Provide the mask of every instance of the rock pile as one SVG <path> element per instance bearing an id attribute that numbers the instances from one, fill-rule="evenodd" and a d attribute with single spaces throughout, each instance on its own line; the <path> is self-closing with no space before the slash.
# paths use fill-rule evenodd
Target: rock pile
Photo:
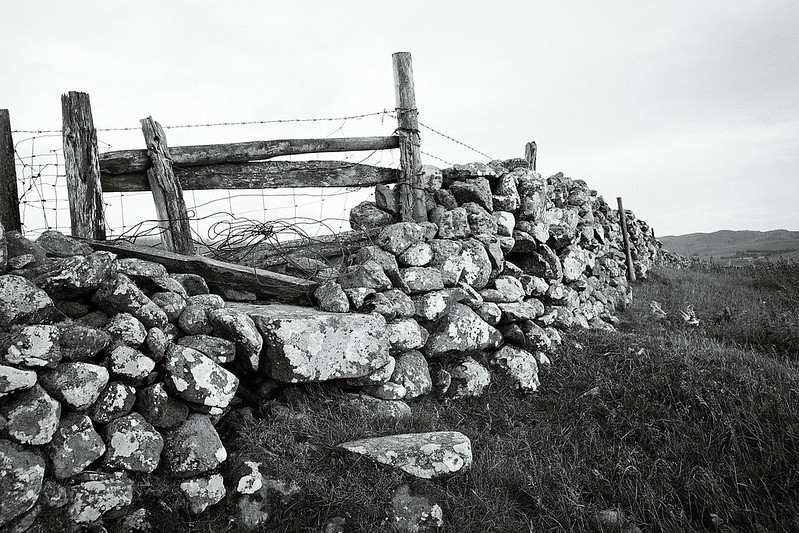
<path id="1" fill-rule="evenodd" d="M 517 160 L 457 166 L 447 169 L 424 168 L 430 221 L 394 223 L 397 201 L 393 189 L 378 185 L 375 203 L 362 204 L 352 211 L 353 227 L 381 228 L 374 242 L 360 249 L 330 278 L 330 271 L 315 293 L 320 308 L 229 302 L 209 291 L 204 279 L 192 274 L 170 274 L 158 263 L 117 257 L 51 231 L 32 242 L 16 232 L 0 232 L 0 493 L 0 526 L 24 531 L 45 507 L 58 507 L 75 524 L 90 525 L 128 513 L 133 503 L 134 480 L 156 471 L 172 478 L 196 514 L 228 497 L 238 511 L 237 521 L 243 528 L 262 528 L 269 518 L 268 502 L 288 501 L 302 492 L 293 482 L 265 477 L 258 462 L 229 453 L 215 426 L 233 408 L 283 384 L 334 380 L 357 393 L 351 405 L 400 417 L 411 416 L 406 401 L 428 393 L 457 398 L 479 395 L 490 384 L 493 370 L 508 374 L 521 390 L 533 392 L 540 386 L 538 372 L 560 342 L 560 330 L 574 326 L 612 328 L 615 308 L 630 299 L 617 214 L 583 182 L 557 175 L 544 179 Z M 465 435 L 453 431 L 383 437 L 341 444 L 342 449 L 424 478 L 455 472 L 471 463 L 471 444 Z M 638 275 L 643 275 L 660 250 L 647 225 L 626 212 Z M 125 520 L 144 520 L 138 511 Z"/>

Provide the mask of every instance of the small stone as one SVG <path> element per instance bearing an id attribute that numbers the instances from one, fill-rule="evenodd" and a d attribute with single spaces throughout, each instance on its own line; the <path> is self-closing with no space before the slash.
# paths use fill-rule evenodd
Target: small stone
<path id="1" fill-rule="evenodd" d="M 349 218 L 350 224 L 353 230 L 367 230 L 387 226 L 394 221 L 394 216 L 392 213 L 379 208 L 374 202 L 366 201 L 359 204 L 351 209 Z"/>
<path id="2" fill-rule="evenodd" d="M 443 289 L 444 285 L 442 275 L 440 270 L 436 268 L 422 267 L 409 267 L 400 270 L 400 274 L 410 293 L 415 294 Z"/>
<path id="3" fill-rule="evenodd" d="M 418 295 L 413 297 L 412 301 L 414 302 L 415 310 L 415 316 L 422 320 L 429 321 L 436 321 L 444 316 L 448 313 L 452 303 L 449 292 L 444 291 L 436 291 Z"/>
<path id="4" fill-rule="evenodd" d="M 517 278 L 510 276 L 499 276 L 494 280 L 494 284 L 497 290 L 498 290 L 503 294 L 505 303 L 506 302 L 522 301 L 525 296 L 525 290 L 521 283 Z"/>
<path id="5" fill-rule="evenodd" d="M 90 245 L 64 235 L 58 231 L 52 230 L 48 230 L 40 234 L 35 243 L 41 247 L 48 256 L 66 258 L 74 256 L 87 256 L 94 252 Z"/>
<path id="6" fill-rule="evenodd" d="M 236 345 L 233 341 L 218 337 L 207 335 L 182 336 L 176 343 L 196 350 L 210 358 L 218 364 L 228 363 L 234 360 L 236 355 Z"/>
<path id="7" fill-rule="evenodd" d="M 492 267 L 490 259 L 483 244 L 479 241 L 475 239 L 468 239 L 461 242 L 463 248 L 461 255 L 464 261 L 464 267 L 460 280 L 472 286 L 474 289 L 479 290 L 486 286 L 490 278 Z"/>
<path id="8" fill-rule="evenodd" d="M 198 305 L 188 305 L 180 315 L 177 322 L 179 327 L 188 335 L 210 334 L 213 333 L 213 328 L 208 318 L 206 309 Z"/>
<path id="9" fill-rule="evenodd" d="M 128 414 L 134 407 L 136 400 L 136 388 L 117 381 L 114 381 L 109 383 L 100 394 L 92 409 L 92 420 L 100 424 L 106 424 L 114 419 Z"/>
<path id="10" fill-rule="evenodd" d="M 186 299 L 180 294 L 173 292 L 156 292 L 151 297 L 151 301 L 160 307 L 165 313 L 169 321 L 172 322 L 176 321 L 187 305 Z"/>
<path id="11" fill-rule="evenodd" d="M 148 355 L 153 361 L 158 362 L 162 359 L 165 354 L 166 349 L 170 341 L 170 339 L 164 331 L 159 328 L 149 328 L 145 341 Z"/>
<path id="12" fill-rule="evenodd" d="M 472 233 L 469 225 L 467 212 L 463 207 L 459 207 L 442 213 L 436 222 L 439 227 L 438 236 L 439 239 L 462 239 L 467 237 Z"/>
<path id="13" fill-rule="evenodd" d="M 302 494 L 302 490 L 295 482 L 276 479 L 264 478 L 260 489 L 252 494 L 242 495 L 237 502 L 237 514 L 235 520 L 245 531 L 264 530 L 266 524 L 274 513 L 274 506 L 279 505 L 285 507 Z"/>
<path id="14" fill-rule="evenodd" d="M 149 511 L 144 508 L 140 508 L 122 518 L 118 526 L 118 533 L 151 533 L 153 530 L 153 520 Z"/>
<path id="15" fill-rule="evenodd" d="M 451 192 L 445 189 L 439 189 L 434 192 L 434 199 L 435 203 L 446 211 L 452 210 L 458 207 L 457 202 Z"/>
<path id="16" fill-rule="evenodd" d="M 191 512 L 195 514 L 200 514 L 210 506 L 217 504 L 225 497 L 226 491 L 222 475 L 217 473 L 211 475 L 188 479 L 180 483 L 180 489 L 188 502 Z"/>
<path id="17" fill-rule="evenodd" d="M 465 352 L 482 350 L 493 347 L 498 347 L 502 339 L 501 333 L 481 319 L 472 309 L 457 303 L 452 305 L 450 312 L 440 320 L 425 346 L 425 352 L 428 357 L 437 357 L 450 352 Z"/>
<path id="18" fill-rule="evenodd" d="M 0 398 L 14 392 L 29 389 L 35 385 L 37 381 L 37 376 L 35 372 L 31 370 L 26 370 L 4 365 L 0 365 Z"/>
<path id="19" fill-rule="evenodd" d="M 171 344 L 167 349 L 163 362 L 166 382 L 171 385 L 178 397 L 186 401 L 212 407 L 227 408 L 237 389 L 239 380 L 235 375 L 220 366 L 208 357 L 193 349 L 183 346 Z"/>
<path id="20" fill-rule="evenodd" d="M 413 222 L 400 222 L 386 227 L 381 231 L 377 239 L 377 243 L 385 250 L 395 255 L 399 255 L 406 250 L 413 244 L 421 242 L 425 239 L 426 232 L 424 227 Z"/>
<path id="21" fill-rule="evenodd" d="M 178 274 L 170 274 L 171 278 L 179 282 L 185 289 L 187 296 L 192 296 L 209 293 L 209 288 L 204 278 L 200 275 L 187 273 L 182 273 Z"/>
<path id="22" fill-rule="evenodd" d="M 108 363 L 108 367 L 113 377 L 130 385 L 140 385 L 144 383 L 155 367 L 155 361 L 141 352 L 129 346 L 121 345 L 114 348 L 109 355 Z"/>
<path id="23" fill-rule="evenodd" d="M 474 202 L 489 212 L 493 212 L 493 195 L 491 191 L 490 184 L 488 180 L 482 177 L 477 177 L 453 183 L 449 188 L 449 190 L 455 198 L 459 205 L 470 202 Z"/>
<path id="24" fill-rule="evenodd" d="M 413 301 L 410 296 L 398 289 L 394 289 L 381 293 L 391 305 L 395 312 L 395 318 L 409 318 L 413 316 L 415 312 L 415 306 Z"/>
<path id="25" fill-rule="evenodd" d="M 136 408 L 145 418 L 149 422 L 154 426 L 166 429 L 170 429 L 178 426 L 184 422 L 188 416 L 189 412 L 189 408 L 183 403 L 171 397 L 167 392 L 163 383 L 156 383 L 137 392 L 137 397 Z"/>
<path id="26" fill-rule="evenodd" d="M 515 322 L 523 320 L 532 320 L 542 315 L 544 311 L 544 305 L 538 300 L 533 298 L 529 298 L 521 302 L 501 303 L 498 304 L 502 312 L 502 322 Z"/>
<path id="27" fill-rule="evenodd" d="M 119 273 L 114 277 L 110 278 L 102 283 L 92 297 L 92 302 L 104 309 L 108 309 L 117 313 L 130 313 L 143 323 L 147 327 L 165 327 L 168 321 L 166 313 L 154 303 L 135 285 L 131 279 L 124 274 Z"/>
<path id="28" fill-rule="evenodd" d="M 346 294 L 340 284 L 334 281 L 329 280 L 318 287 L 314 292 L 314 296 L 319 303 L 321 310 L 332 312 L 347 313 L 350 309 L 349 302 Z"/>
<path id="29" fill-rule="evenodd" d="M 49 325 L 30 325 L 13 330 L 6 336 L 0 335 L 0 360 L 12 364 L 30 367 L 43 367 L 54 368 L 62 358 L 59 329 L 55 326 Z"/>
<path id="30" fill-rule="evenodd" d="M 119 468 L 132 471 L 151 473 L 157 467 L 164 444 L 163 436 L 141 415 L 135 412 L 112 421 L 105 427 L 105 440 L 107 447 L 103 460 L 104 464 L 112 468 Z"/>
<path id="31" fill-rule="evenodd" d="M 47 447 L 49 463 L 49 473 L 60 479 L 65 479 L 80 473 L 87 467 L 102 456 L 106 448 L 102 438 L 95 430 L 90 418 L 80 413 L 71 412 L 65 414 L 61 419 L 54 437 Z"/>
<path id="32" fill-rule="evenodd" d="M 409 485 L 403 484 L 392 493 L 391 508 L 388 521 L 392 530 L 405 533 L 433 533 L 440 530 L 443 526 L 443 510 L 440 504 L 433 499 L 423 494 L 412 494 Z"/>
<path id="33" fill-rule="evenodd" d="M 39 373 L 39 382 L 52 396 L 64 402 L 71 408 L 78 411 L 86 409 L 92 405 L 97 399 L 109 380 L 109 374 L 106 368 L 101 366 L 82 362 L 71 362 L 60 364 L 57 368 L 50 370 L 44 370 Z"/>
<path id="34" fill-rule="evenodd" d="M 363 387 L 364 392 L 379 399 L 388 400 L 400 400 L 404 398 L 407 392 L 404 386 L 400 384 L 392 382 L 381 383 L 381 384 Z"/>
<path id="35" fill-rule="evenodd" d="M 394 371 L 391 377 L 391 381 L 402 385 L 406 390 L 405 399 L 412 399 L 429 392 L 432 388 L 432 381 L 427 363 L 423 355 L 419 352 L 415 350 L 410 350 L 400 354 L 395 357 L 396 363 Z"/>
<path id="36" fill-rule="evenodd" d="M 368 395 L 356 395 L 349 398 L 342 403 L 342 408 L 356 412 L 360 418 L 386 418 L 394 420 L 409 419 L 412 414 L 410 406 L 402 400 L 384 400 Z"/>
<path id="37" fill-rule="evenodd" d="M 417 266 L 421 267 L 427 265 L 432 261 L 433 256 L 432 247 L 427 243 L 423 242 L 414 244 L 396 257 L 399 263 L 405 266 Z"/>
<path id="38" fill-rule="evenodd" d="M 433 192 L 442 188 L 443 178 L 442 170 L 432 165 L 422 165 L 420 176 L 420 180 L 423 188 L 427 191 Z"/>
<path id="39" fill-rule="evenodd" d="M 388 334 L 390 349 L 391 354 L 420 348 L 424 346 L 429 336 L 428 332 L 423 328 L 413 318 L 406 318 L 397 320 L 387 325 Z"/>
<path id="40" fill-rule="evenodd" d="M 178 427 L 167 432 L 165 438 L 163 456 L 166 466 L 171 473 L 181 478 L 185 478 L 197 476 L 213 470 L 227 458 L 227 453 L 215 429 L 208 416 L 193 412 L 184 423 Z"/>
<path id="41" fill-rule="evenodd" d="M 72 298 L 76 295 L 83 295 L 92 293 L 102 286 L 108 278 L 114 276 L 116 272 L 116 265 L 114 253 L 99 251 L 86 256 L 75 256 L 52 260 L 47 263 L 34 268 L 32 272 L 34 283 L 49 294 L 59 298 Z"/>
<path id="42" fill-rule="evenodd" d="M 0 527 L 5 526 L 33 508 L 39 498 L 45 473 L 45 465 L 44 460 L 30 449 L 7 440 L 0 438 L 0 495 Z"/>
<path id="43" fill-rule="evenodd" d="M 394 215 L 398 214 L 398 206 L 397 191 L 384 184 L 379 184 L 375 186 L 375 202 L 377 207 Z"/>
<path id="44" fill-rule="evenodd" d="M 349 268 L 339 276 L 337 280 L 341 287 L 345 289 L 359 287 L 373 289 L 376 291 L 386 290 L 392 288 L 392 284 L 380 264 L 373 260 L 369 260 L 364 263 Z"/>
<path id="45" fill-rule="evenodd" d="M 96 522 L 105 516 L 114 514 L 127 508 L 133 502 L 133 482 L 124 472 L 107 473 L 95 472 L 86 480 L 77 482 L 69 486 L 70 503 L 67 508 L 68 518 L 73 522 L 79 524 L 90 524 Z"/>
<path id="46" fill-rule="evenodd" d="M 26 390 L 20 391 L 7 398 L 0 405 L 0 421 L 3 421 L 4 431 L 10 438 L 22 444 L 33 445 L 42 445 L 51 441 L 57 429 L 61 412 L 61 405 L 48 394 L 42 387 L 37 384 Z"/>
<path id="47" fill-rule="evenodd" d="M 147 331 L 143 324 L 135 317 L 128 313 L 118 313 L 110 318 L 105 327 L 105 331 L 110 335 L 112 342 L 129 346 L 133 348 L 139 348 L 147 338 Z"/>
<path id="48" fill-rule="evenodd" d="M 394 372 L 396 361 L 393 356 L 390 356 L 387 364 L 371 373 L 365 376 L 347 379 L 347 384 L 356 387 L 363 387 L 382 384 L 389 381 Z"/>
<path id="49" fill-rule="evenodd" d="M 493 216 L 481 206 L 473 202 L 468 202 L 463 205 L 467 212 L 467 218 L 472 236 L 483 235 L 497 235 L 497 222 Z"/>
<path id="50" fill-rule="evenodd" d="M 501 310 L 497 304 L 492 302 L 485 302 L 475 310 L 479 317 L 485 321 L 488 324 L 492 326 L 499 324 L 501 317 Z"/>
<path id="51" fill-rule="evenodd" d="M 66 322 L 58 324 L 58 328 L 60 336 L 61 353 L 65 359 L 73 361 L 87 361 L 93 358 L 97 355 L 109 345 L 111 341 L 111 337 L 107 332 L 97 328 L 83 325 L 72 322 Z"/>
<path id="52" fill-rule="evenodd" d="M 458 399 L 469 397 L 481 396 L 484 390 L 490 383 L 490 374 L 487 369 L 471 357 L 467 357 L 459 363 L 452 366 L 447 369 L 451 376 L 451 384 L 447 391 L 447 395 L 453 398 Z"/>
<path id="53" fill-rule="evenodd" d="M 511 377 L 518 388 L 526 392 L 533 392 L 537 391 L 540 385 L 538 374 L 538 366 L 534 355 L 520 348 L 512 346 L 505 345 L 492 356 L 491 364 L 501 369 Z"/>
<path id="54" fill-rule="evenodd" d="M 260 356 L 263 345 L 263 339 L 254 322 L 247 314 L 233 309 L 227 308 L 208 311 L 207 315 L 216 336 L 235 342 L 237 360 L 245 363 L 250 370 L 258 371 L 260 366 Z"/>
<path id="55" fill-rule="evenodd" d="M 497 224 L 497 230 L 496 232 L 498 235 L 512 237 L 516 222 L 515 217 L 512 212 L 504 211 L 494 211 L 492 214 Z"/>

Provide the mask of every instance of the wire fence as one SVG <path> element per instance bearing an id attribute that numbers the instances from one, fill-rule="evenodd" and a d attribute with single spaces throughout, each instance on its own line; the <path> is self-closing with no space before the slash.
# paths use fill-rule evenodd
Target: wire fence
<path id="1" fill-rule="evenodd" d="M 264 242 L 277 243 L 298 238 L 311 240 L 349 230 L 349 211 L 361 202 L 374 199 L 374 187 L 322 187 L 254 190 L 184 190 L 184 197 L 195 242 L 223 256 L 232 249 Z M 35 238 L 47 229 L 69 233 L 70 221 L 61 130 L 14 130 L 18 185 L 23 233 L 30 238 Z M 342 117 L 279 119 L 254 121 L 205 123 L 165 126 L 170 146 L 227 142 L 267 138 L 332 137 L 364 136 L 379 134 L 388 136 L 395 132 L 396 112 L 385 110 Z M 151 192 L 104 193 L 106 232 L 108 239 L 122 239 L 140 243 L 153 244 L 160 240 L 161 233 Z M 347 152 L 278 157 L 274 160 L 305 160 L 318 159 L 337 160 L 399 169 L 399 154 L 397 150 L 378 150 L 373 152 Z M 99 152 L 144 147 L 140 127 L 97 128 Z M 490 160 L 487 154 L 420 122 L 420 127 L 437 135 L 440 140 L 457 145 Z M 431 164 L 451 166 L 451 162 L 423 150 Z M 301 134 L 292 126 L 302 125 Z M 213 138 L 208 134 L 207 129 L 213 129 Z"/>

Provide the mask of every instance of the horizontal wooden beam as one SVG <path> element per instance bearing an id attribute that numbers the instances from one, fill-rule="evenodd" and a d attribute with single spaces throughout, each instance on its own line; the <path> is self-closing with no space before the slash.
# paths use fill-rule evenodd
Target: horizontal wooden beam
<path id="1" fill-rule="evenodd" d="M 170 147 L 173 167 L 234 163 L 242 163 L 273 158 L 280 156 L 314 153 L 379 150 L 399 148 L 399 139 L 395 136 L 387 137 L 367 137 L 275 140 L 225 144 Z M 100 169 L 102 173 L 113 174 L 124 174 L 145 171 L 151 166 L 147 150 L 126 150 L 100 154 Z"/>
<path id="2" fill-rule="evenodd" d="M 253 189 L 301 187 L 364 187 L 396 182 L 400 173 L 397 169 L 337 161 L 317 161 L 266 161 L 236 164 L 225 164 L 188 167 L 174 167 L 173 170 L 183 190 L 240 189 Z M 145 171 L 120 175 L 104 174 L 101 176 L 103 192 L 133 192 L 151 190 Z"/>
<path id="3" fill-rule="evenodd" d="M 383 228 L 375 228 L 364 231 L 349 231 L 331 235 L 326 235 L 310 238 L 303 238 L 283 242 L 279 244 L 263 243 L 231 250 L 224 250 L 225 258 L 246 265 L 266 268 L 290 263 L 294 254 L 317 259 L 322 258 L 331 258 L 356 253 L 360 248 L 372 244 Z"/>
<path id="4" fill-rule="evenodd" d="M 261 297 L 267 297 L 290 302 L 313 304 L 312 295 L 317 286 L 315 282 L 261 269 L 231 263 L 200 256 L 187 256 L 153 248 L 134 245 L 128 243 L 86 240 L 96 250 L 111 252 L 122 258 L 136 258 L 160 263 L 171 273 L 192 273 L 200 275 L 212 286 L 227 287 L 250 291 Z"/>

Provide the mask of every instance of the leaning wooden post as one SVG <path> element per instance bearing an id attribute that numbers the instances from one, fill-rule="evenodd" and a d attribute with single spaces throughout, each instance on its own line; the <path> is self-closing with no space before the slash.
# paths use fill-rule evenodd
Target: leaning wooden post
<path id="1" fill-rule="evenodd" d="M 536 171 L 537 146 L 536 142 L 533 141 L 526 144 L 525 149 L 525 158 L 527 162 L 527 166 L 529 170 Z"/>
<path id="2" fill-rule="evenodd" d="M 97 133 L 94 127 L 89 97 L 87 93 L 71 91 L 62 95 L 63 143 L 66 176 L 70 210 L 71 236 L 105 241 L 106 236 L 105 229 L 104 208 L 98 154 Z"/>
<path id="3" fill-rule="evenodd" d="M 195 249 L 191 234 L 188 215 L 181 186 L 173 172 L 171 160 L 164 131 L 159 123 L 149 117 L 141 120 L 143 134 L 152 166 L 147 169 L 147 176 L 152 192 L 161 229 L 162 241 L 167 251 L 188 255 L 195 255 Z"/>
<path id="4" fill-rule="evenodd" d="M 399 182 L 399 205 L 401 221 L 427 222 L 426 194 L 421 177 L 420 135 L 418 128 L 418 112 L 416 105 L 411 54 L 407 52 L 397 52 L 392 55 L 395 87 L 396 107 L 400 148 L 401 178 Z"/>
<path id="5" fill-rule="evenodd" d="M 629 281 L 635 281 L 636 279 L 632 257 L 628 231 L 627 227 L 625 211 L 624 210 L 621 197 L 617 197 L 618 206 L 620 223 L 621 226 L 625 252 L 627 269 L 627 276 Z"/>
<path id="6" fill-rule="evenodd" d="M 21 224 L 15 162 L 15 156 L 14 147 L 10 124 L 10 117 L 8 109 L 0 109 L 0 231 L 21 231 Z"/>

